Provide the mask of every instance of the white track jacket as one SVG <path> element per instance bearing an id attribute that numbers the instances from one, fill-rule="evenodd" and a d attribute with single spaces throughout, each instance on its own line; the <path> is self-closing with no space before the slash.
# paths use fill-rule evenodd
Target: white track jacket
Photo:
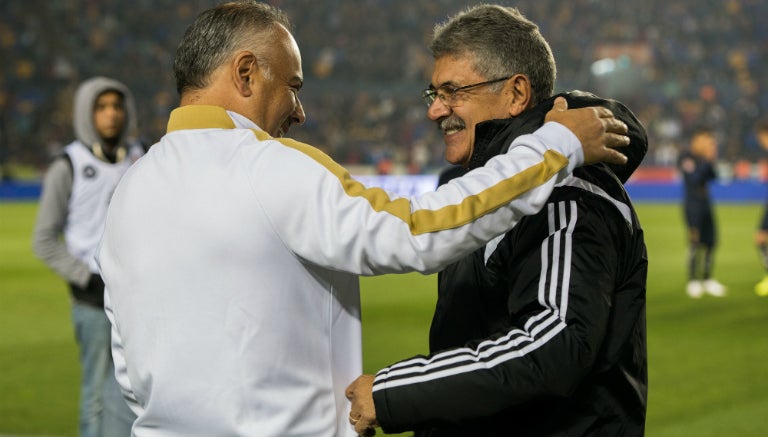
<path id="1" fill-rule="evenodd" d="M 112 199 L 98 259 L 106 287 L 106 310 L 113 327 L 113 351 L 118 379 L 131 407 L 139 415 L 132 432 L 137 436 L 327 436 L 355 436 L 348 422 L 349 405 L 343 391 L 362 372 L 359 276 L 416 271 L 430 274 L 461 258 L 512 227 L 522 216 L 540 211 L 555 184 L 584 160 L 578 139 L 562 125 L 550 122 L 533 134 L 518 138 L 508 154 L 492 158 L 487 165 L 420 197 L 403 198 L 376 188 L 365 188 L 327 156 L 313 147 L 288 139 L 272 138 L 243 116 L 210 106 L 185 106 L 172 111 L 166 135 L 125 174 Z"/>

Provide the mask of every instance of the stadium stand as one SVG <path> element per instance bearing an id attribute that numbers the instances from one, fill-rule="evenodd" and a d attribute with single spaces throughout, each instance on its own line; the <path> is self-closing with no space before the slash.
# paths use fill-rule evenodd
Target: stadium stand
<path id="1" fill-rule="evenodd" d="M 751 133 L 752 122 L 768 109 L 768 27 L 761 22 L 768 13 L 768 2 L 761 0 L 696 1 L 692 0 L 652 0 L 634 3 L 587 0 L 523 0 L 511 2 L 541 26 L 558 60 L 558 90 L 578 88 L 621 99 L 633 109 L 649 130 L 651 149 L 645 162 L 647 166 L 672 166 L 690 128 L 703 121 L 715 127 L 721 140 L 723 165 L 735 176 L 755 177 L 752 164 L 763 158 Z M 341 162 L 374 173 L 433 174 L 445 165 L 439 133 L 426 119 L 420 92 L 429 81 L 431 61 L 426 45 L 433 25 L 463 7 L 464 1 L 417 2 L 410 0 L 299 0 L 291 1 L 271 0 L 290 14 L 302 52 L 306 85 L 301 95 L 308 117 L 305 126 L 291 132 L 297 139 L 316 145 Z M 178 103 L 174 82 L 169 72 L 175 44 L 196 13 L 215 1 L 133 0 L 76 0 L 68 1 L 0 1 L 0 149 L 0 171 L 9 179 L 8 164 L 21 164 L 43 169 L 52 153 L 71 138 L 70 98 L 77 83 L 87 76 L 104 75 L 121 79 L 135 92 L 140 113 L 140 131 L 145 141 L 152 143 L 164 133 L 168 112 Z"/>

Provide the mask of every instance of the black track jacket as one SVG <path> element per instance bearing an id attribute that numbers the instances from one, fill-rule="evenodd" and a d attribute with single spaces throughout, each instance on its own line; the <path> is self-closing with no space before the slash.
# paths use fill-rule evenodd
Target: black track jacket
<path id="1" fill-rule="evenodd" d="M 418 436 L 639 436 L 644 434 L 647 390 L 645 303 L 647 256 L 643 233 L 631 203 L 622 185 L 639 164 L 648 148 L 644 128 L 624 105 L 581 92 L 564 93 L 571 108 L 603 104 L 629 125 L 631 145 L 621 150 L 630 158 L 628 164 L 612 169 L 604 164 L 582 167 L 552 193 L 547 205 L 537 215 L 526 217 L 511 231 L 439 273 L 438 299 L 430 333 L 430 354 L 401 361 L 378 372 L 373 393 L 379 423 L 387 433 L 415 429 Z M 507 149 L 515 137 L 536 130 L 553 104 L 554 97 L 515 118 L 485 122 L 477 127 L 475 148 L 469 169 L 474 168 Z"/>

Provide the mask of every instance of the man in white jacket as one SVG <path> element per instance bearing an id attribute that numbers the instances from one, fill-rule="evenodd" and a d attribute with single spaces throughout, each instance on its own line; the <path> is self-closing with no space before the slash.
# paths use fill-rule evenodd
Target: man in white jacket
<path id="1" fill-rule="evenodd" d="M 520 147 L 436 191 L 417 198 L 401 198 L 380 189 L 366 189 L 330 158 L 309 145 L 283 138 L 292 124 L 302 124 L 305 117 L 298 95 L 303 78 L 299 51 L 284 13 L 267 5 L 248 1 L 225 4 L 203 12 L 187 31 L 173 63 L 182 104 L 170 116 L 167 134 L 128 172 L 114 194 L 98 259 L 106 285 L 106 306 L 113 328 L 113 347 L 119 384 L 138 418 L 132 431 L 138 436 L 242 435 L 247 436 L 353 436 L 344 389 L 361 371 L 359 276 L 416 271 L 430 274 L 474 250 L 544 204 L 553 186 L 579 164 L 604 160 L 623 163 L 623 156 L 610 147 L 627 145 L 626 126 L 605 109 L 567 110 L 563 101 L 548 116 L 549 122 L 534 134 L 519 138 Z"/>

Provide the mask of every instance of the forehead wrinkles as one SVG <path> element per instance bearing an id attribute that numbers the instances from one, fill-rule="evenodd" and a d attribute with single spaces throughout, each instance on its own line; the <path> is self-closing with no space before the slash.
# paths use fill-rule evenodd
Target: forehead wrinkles
<path id="1" fill-rule="evenodd" d="M 458 87 L 479 81 L 485 80 L 484 77 L 477 72 L 474 67 L 472 56 L 460 56 L 446 55 L 435 60 L 435 67 L 432 78 L 432 85 L 439 88 L 443 86 Z"/>

